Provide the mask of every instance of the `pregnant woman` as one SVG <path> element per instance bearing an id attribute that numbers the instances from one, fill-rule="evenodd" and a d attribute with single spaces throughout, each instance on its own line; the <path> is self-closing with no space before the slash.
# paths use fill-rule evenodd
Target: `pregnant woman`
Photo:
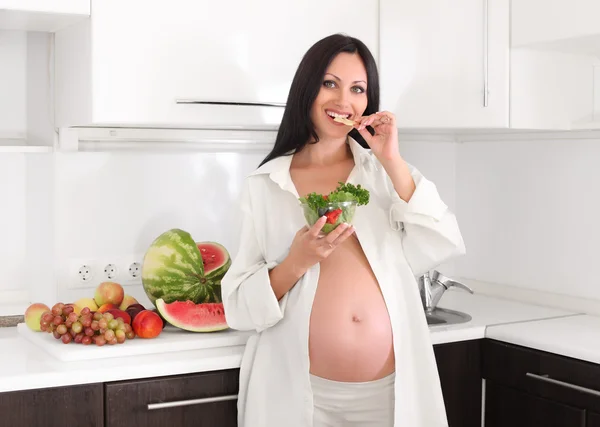
<path id="1" fill-rule="evenodd" d="M 306 52 L 294 77 L 274 147 L 256 171 L 246 178 L 241 203 L 241 239 L 237 253 L 221 287 L 227 321 L 233 329 L 257 331 L 247 342 L 241 365 L 238 409 L 239 427 L 323 427 L 327 426 L 396 427 L 440 427 L 448 425 L 433 350 L 415 278 L 466 250 L 455 217 L 439 196 L 435 185 L 404 160 L 399 150 L 395 115 L 379 111 L 378 71 L 371 53 L 360 40 L 336 33 L 319 41 Z M 327 234 L 322 229 L 331 218 L 325 215 L 309 228 L 298 200 L 313 193 L 327 195 L 342 183 L 368 190 L 369 202 L 357 207 L 351 224 L 342 224 Z"/>

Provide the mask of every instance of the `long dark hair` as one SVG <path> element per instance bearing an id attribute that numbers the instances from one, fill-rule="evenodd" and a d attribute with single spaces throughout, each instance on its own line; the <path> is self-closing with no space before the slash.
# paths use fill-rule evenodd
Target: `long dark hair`
<path id="1" fill-rule="evenodd" d="M 365 44 L 358 39 L 342 34 L 334 34 L 318 41 L 304 55 L 293 78 L 284 112 L 273 149 L 260 164 L 261 166 L 269 161 L 292 152 L 299 152 L 310 140 L 318 143 L 319 139 L 310 116 L 312 106 L 320 90 L 326 70 L 334 58 L 340 53 L 358 53 L 364 64 L 367 74 L 367 98 L 368 102 L 364 115 L 374 114 L 379 108 L 379 80 L 377 66 L 372 54 Z M 369 147 L 356 129 L 352 129 L 349 135 L 358 141 L 364 148 Z"/>

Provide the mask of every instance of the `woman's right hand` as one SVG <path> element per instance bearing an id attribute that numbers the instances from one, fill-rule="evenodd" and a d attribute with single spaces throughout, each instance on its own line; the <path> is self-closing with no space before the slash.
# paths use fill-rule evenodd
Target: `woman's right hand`
<path id="1" fill-rule="evenodd" d="M 292 243 L 288 256 L 288 260 L 297 272 L 303 274 L 312 266 L 328 257 L 335 249 L 339 245 L 354 233 L 354 226 L 342 223 L 327 235 L 322 234 L 321 231 L 326 222 L 326 217 L 322 216 L 312 227 L 305 226 L 297 232 Z"/>

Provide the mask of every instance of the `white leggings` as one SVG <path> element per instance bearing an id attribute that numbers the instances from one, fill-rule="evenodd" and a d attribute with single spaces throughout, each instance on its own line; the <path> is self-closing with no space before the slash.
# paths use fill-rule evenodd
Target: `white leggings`
<path id="1" fill-rule="evenodd" d="M 337 382 L 310 374 L 313 393 L 314 410 L 313 427 L 394 427 L 394 385 L 395 373 L 378 380 L 366 382 Z"/>

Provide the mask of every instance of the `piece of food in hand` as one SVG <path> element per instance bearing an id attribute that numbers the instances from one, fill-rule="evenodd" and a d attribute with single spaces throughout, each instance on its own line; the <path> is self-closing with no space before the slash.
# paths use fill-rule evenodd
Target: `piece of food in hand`
<path id="1" fill-rule="evenodd" d="M 326 234 L 334 230 L 339 225 L 343 223 L 352 224 L 353 217 L 357 206 L 368 204 L 370 195 L 368 191 L 360 185 L 347 184 L 340 182 L 337 188 L 327 195 L 318 194 L 313 192 L 299 199 L 304 212 L 305 219 L 310 227 L 322 216 L 326 216 L 326 222 L 321 231 Z"/>
<path id="2" fill-rule="evenodd" d="M 344 117 L 335 116 L 333 120 L 337 122 L 345 124 L 350 126 L 354 126 L 355 122 Z"/>

